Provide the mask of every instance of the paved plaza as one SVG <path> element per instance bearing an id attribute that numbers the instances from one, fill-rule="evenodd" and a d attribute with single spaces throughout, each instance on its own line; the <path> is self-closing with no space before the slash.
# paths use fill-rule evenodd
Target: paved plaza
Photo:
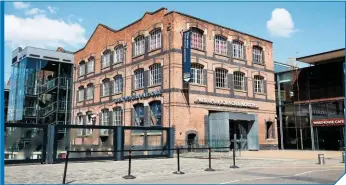
<path id="1" fill-rule="evenodd" d="M 66 182 L 73 184 L 90 183 L 97 184 L 101 183 L 105 184 L 126 183 L 174 184 L 181 183 L 190 184 L 194 183 L 205 184 L 265 184 L 269 183 L 296 184 L 331 184 L 335 183 L 344 172 L 345 167 L 341 160 L 341 152 L 329 153 L 325 153 L 326 161 L 326 165 L 317 165 L 317 156 L 302 156 L 303 153 L 295 153 L 295 155 L 287 153 L 287 157 L 282 158 L 283 153 L 272 153 L 273 156 L 264 155 L 263 152 L 254 153 L 250 152 L 247 155 L 245 151 L 242 156 L 237 158 L 236 165 L 241 168 L 235 169 L 228 168 L 232 165 L 232 157 L 213 155 L 212 166 L 216 171 L 210 172 L 203 171 L 208 167 L 208 160 L 201 157 L 194 157 L 198 154 L 184 154 L 181 158 L 181 171 L 185 172 L 184 176 L 171 173 L 177 170 L 177 158 L 163 159 L 138 159 L 132 160 L 132 175 L 136 176 L 136 179 L 128 180 L 121 178 L 127 174 L 128 165 L 128 161 L 110 161 L 88 162 L 79 163 L 75 162 L 69 162 Z M 62 183 L 64 164 L 49 164 L 43 165 L 17 165 L 5 167 L 5 183 L 12 184 Z"/>

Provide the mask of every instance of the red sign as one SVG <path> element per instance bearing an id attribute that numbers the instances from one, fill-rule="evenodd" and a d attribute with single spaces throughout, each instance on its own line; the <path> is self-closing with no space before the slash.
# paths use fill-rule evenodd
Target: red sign
<path id="1" fill-rule="evenodd" d="M 324 119 L 316 120 L 312 120 L 313 125 L 316 126 L 343 126 L 344 124 L 344 118 L 331 118 L 329 119 Z"/>

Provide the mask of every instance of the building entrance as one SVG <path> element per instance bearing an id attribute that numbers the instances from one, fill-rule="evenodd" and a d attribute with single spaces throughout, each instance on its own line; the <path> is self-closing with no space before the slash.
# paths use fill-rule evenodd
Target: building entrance
<path id="1" fill-rule="evenodd" d="M 248 140 L 248 136 L 251 125 L 252 124 L 248 121 L 242 120 L 229 120 L 229 136 L 231 143 L 231 145 L 232 149 L 234 145 L 234 141 L 236 141 L 236 149 L 247 150 L 248 148 L 247 142 Z M 233 139 L 236 138 L 236 140 Z"/>
<path id="2" fill-rule="evenodd" d="M 317 132 L 316 134 L 318 138 L 318 143 L 320 151 L 321 150 L 335 150 L 333 151 L 343 150 L 344 144 L 344 126 L 330 126 L 328 127 L 317 127 Z"/>

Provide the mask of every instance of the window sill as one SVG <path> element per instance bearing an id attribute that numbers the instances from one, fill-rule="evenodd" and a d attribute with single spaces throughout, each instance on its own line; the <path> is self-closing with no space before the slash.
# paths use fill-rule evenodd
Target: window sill
<path id="1" fill-rule="evenodd" d="M 243 58 L 232 57 L 234 58 L 232 59 L 234 59 L 246 62 L 247 60 Z"/>
<path id="2" fill-rule="evenodd" d="M 148 88 L 151 88 L 161 86 L 161 84 L 152 84 L 154 85 L 149 85 Z"/>
<path id="3" fill-rule="evenodd" d="M 207 52 L 205 50 L 197 48 L 193 48 L 191 47 L 192 50 L 194 50 L 202 52 Z"/>
<path id="4" fill-rule="evenodd" d="M 195 83 L 189 83 L 193 86 L 206 87 L 206 85 Z"/>
<path id="5" fill-rule="evenodd" d="M 265 64 L 263 63 L 257 63 L 253 62 L 254 65 L 265 66 Z"/>
<path id="6" fill-rule="evenodd" d="M 216 87 L 216 89 L 223 90 L 231 90 L 229 88 L 223 87 Z"/>
<path id="7" fill-rule="evenodd" d="M 89 75 L 94 73 L 94 71 L 90 72 L 85 75 Z"/>
<path id="8" fill-rule="evenodd" d="M 101 95 L 100 98 L 110 97 L 109 96 L 111 95 Z"/>
<path id="9" fill-rule="evenodd" d="M 118 93 L 114 93 L 111 95 L 120 95 L 124 92 L 116 92 Z"/>
<path id="10" fill-rule="evenodd" d="M 154 52 L 159 50 L 163 48 L 161 47 L 157 48 L 156 48 L 148 51 L 148 53 Z"/>
<path id="11" fill-rule="evenodd" d="M 113 63 L 112 66 L 119 65 L 119 64 L 123 64 L 123 60 L 122 62 Z"/>
<path id="12" fill-rule="evenodd" d="M 132 57 L 132 59 L 138 58 L 139 57 L 144 56 L 144 52 L 143 54 L 140 54 Z"/>
<path id="13" fill-rule="evenodd" d="M 85 101 L 83 100 L 78 100 L 77 103 L 83 103 Z"/>
<path id="14" fill-rule="evenodd" d="M 90 101 L 94 99 L 92 98 L 88 99 L 86 99 L 86 101 Z"/>
<path id="15" fill-rule="evenodd" d="M 247 90 L 244 90 L 234 89 L 235 92 L 240 92 L 247 93 Z"/>
<path id="16" fill-rule="evenodd" d="M 266 93 L 261 93 L 255 92 L 256 95 L 266 95 Z"/>
<path id="17" fill-rule="evenodd" d="M 86 76 L 85 74 L 83 75 L 79 75 L 78 78 L 80 78 Z"/>
<path id="18" fill-rule="evenodd" d="M 266 141 L 275 141 L 277 139 L 271 138 L 267 138 Z"/>
<path id="19" fill-rule="evenodd" d="M 140 87 L 142 88 L 138 88 L 134 89 L 134 91 L 143 90 L 144 90 L 144 87 Z"/>
<path id="20" fill-rule="evenodd" d="M 102 67 L 101 70 L 104 70 L 108 68 L 109 70 L 110 68 L 110 66 L 106 66 L 108 67 Z"/>
<path id="21" fill-rule="evenodd" d="M 226 54 L 225 56 L 225 54 L 217 53 L 214 52 L 215 55 L 229 58 L 230 57 Z"/>

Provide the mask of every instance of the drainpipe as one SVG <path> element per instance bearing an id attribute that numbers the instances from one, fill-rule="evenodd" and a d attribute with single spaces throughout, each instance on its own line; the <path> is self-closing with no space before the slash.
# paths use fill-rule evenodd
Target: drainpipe
<path id="1" fill-rule="evenodd" d="M 169 98 L 168 107 L 169 105 L 168 110 L 169 115 L 168 113 L 169 120 L 168 122 L 169 124 L 169 129 L 171 126 L 171 41 L 170 37 L 171 33 L 171 27 L 170 22 L 167 27 L 168 43 L 169 49 L 168 47 L 169 63 L 169 85 L 168 96 Z"/>

